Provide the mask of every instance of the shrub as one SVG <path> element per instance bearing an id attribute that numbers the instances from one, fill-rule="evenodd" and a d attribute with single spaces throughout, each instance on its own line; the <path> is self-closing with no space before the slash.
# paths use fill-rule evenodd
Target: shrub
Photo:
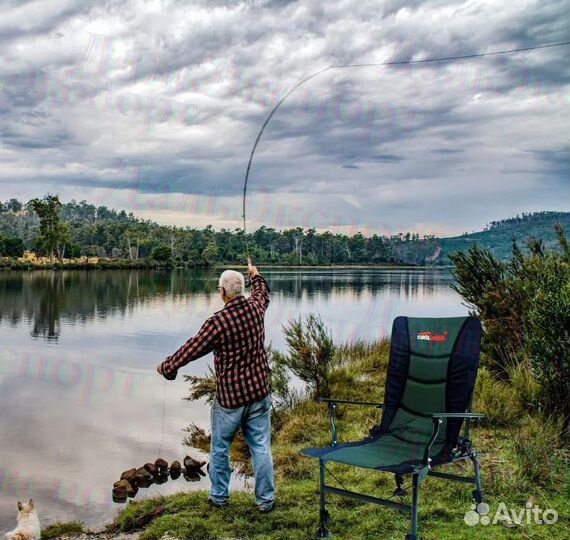
<path id="1" fill-rule="evenodd" d="M 192 376 L 184 375 L 185 381 L 190 383 L 190 388 L 188 397 L 184 398 L 190 401 L 198 400 L 204 398 L 207 403 L 212 403 L 214 399 L 216 390 L 215 373 L 210 366 L 206 375 L 202 377 L 198 376 Z"/>
<path id="2" fill-rule="evenodd" d="M 171 260 L 172 252 L 170 247 L 165 244 L 160 244 L 152 249 L 150 257 L 152 260 L 165 262 Z"/>
<path id="3" fill-rule="evenodd" d="M 287 354 L 275 352 L 273 356 L 276 363 L 287 368 L 304 382 L 313 396 L 326 397 L 330 396 L 330 386 L 329 375 L 335 352 L 335 347 L 331 336 L 319 316 L 310 313 L 306 318 L 292 319 L 283 328 L 288 348 Z"/>
<path id="4" fill-rule="evenodd" d="M 528 242 L 529 252 L 524 254 L 514 242 L 510 263 L 501 263 L 489 251 L 473 246 L 468 253 L 458 253 L 451 256 L 454 267 L 453 272 L 456 282 L 452 287 L 463 296 L 472 307 L 472 312 L 482 320 L 485 329 L 484 348 L 490 360 L 489 366 L 499 377 L 508 378 L 508 372 L 512 365 L 530 359 L 533 376 L 541 386 L 540 401 L 546 411 L 564 417 L 568 425 L 570 417 L 570 305 L 570 252 L 562 227 L 556 227 L 562 251 L 546 251 L 540 241 L 532 240 Z"/>
<path id="5" fill-rule="evenodd" d="M 296 405 L 303 399 L 303 394 L 292 384 L 290 372 L 283 358 L 282 354 L 270 347 L 268 351 L 268 356 L 271 372 L 271 381 L 273 401 L 274 406 L 277 411 L 285 413 L 293 410 Z"/>

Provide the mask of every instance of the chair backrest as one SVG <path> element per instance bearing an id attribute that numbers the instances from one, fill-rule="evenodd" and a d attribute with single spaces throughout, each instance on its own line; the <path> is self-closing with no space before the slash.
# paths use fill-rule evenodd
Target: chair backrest
<path id="1" fill-rule="evenodd" d="M 390 354 L 385 393 L 383 414 L 380 428 L 381 432 L 400 432 L 400 437 L 412 443 L 424 443 L 430 434 L 433 426 L 429 413 L 461 413 L 469 411 L 480 358 L 481 322 L 474 317 L 440 318 L 419 318 L 397 317 L 393 324 Z M 443 421 L 436 444 L 441 448 L 451 450 L 457 443 L 462 423 L 462 419 L 450 419 Z"/>

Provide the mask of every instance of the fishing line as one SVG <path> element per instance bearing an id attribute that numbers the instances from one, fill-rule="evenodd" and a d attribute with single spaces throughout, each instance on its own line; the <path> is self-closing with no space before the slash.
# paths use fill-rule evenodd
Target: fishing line
<path id="1" fill-rule="evenodd" d="M 249 246 L 246 229 L 246 203 L 248 182 L 254 155 L 265 129 L 273 116 L 290 95 L 294 93 L 298 88 L 319 75 L 331 70 L 340 69 L 370 67 L 384 67 L 436 63 L 440 63 L 496 56 L 549 48 L 565 46 L 570 45 L 570 41 L 555 43 L 483 53 L 477 53 L 415 60 L 399 61 L 391 61 L 378 63 L 346 64 L 333 65 L 323 68 L 316 72 L 304 78 L 291 88 L 276 104 L 267 116 L 258 133 L 252 148 L 249 158 L 246 170 L 243 191 L 243 200 L 242 209 L 243 227 L 247 257 L 249 258 Z"/>

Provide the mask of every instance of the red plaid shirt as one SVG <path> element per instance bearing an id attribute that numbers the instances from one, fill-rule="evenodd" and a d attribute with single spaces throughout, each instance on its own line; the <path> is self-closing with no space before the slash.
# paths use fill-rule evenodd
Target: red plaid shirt
<path id="1" fill-rule="evenodd" d="M 251 294 L 249 298 L 241 296 L 228 302 L 224 308 L 205 321 L 199 332 L 163 362 L 162 369 L 165 376 L 175 377 L 179 368 L 213 351 L 216 377 L 216 398 L 222 407 L 237 408 L 262 399 L 270 393 L 270 373 L 264 343 L 265 335 L 264 316 L 269 303 L 269 286 L 263 277 L 257 275 L 252 278 Z"/>

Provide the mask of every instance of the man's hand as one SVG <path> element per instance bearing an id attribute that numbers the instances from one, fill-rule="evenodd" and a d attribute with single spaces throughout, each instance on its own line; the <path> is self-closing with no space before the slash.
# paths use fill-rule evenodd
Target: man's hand
<path id="1" fill-rule="evenodd" d="M 175 380 L 177 375 L 177 370 L 172 373 L 167 372 L 165 369 L 165 362 L 163 362 L 157 366 L 157 372 L 168 380 Z"/>
<path id="2" fill-rule="evenodd" d="M 259 275 L 259 273 L 257 267 L 252 265 L 251 263 L 251 259 L 249 257 L 248 259 L 248 273 L 251 278 L 255 277 L 255 276 Z"/>

